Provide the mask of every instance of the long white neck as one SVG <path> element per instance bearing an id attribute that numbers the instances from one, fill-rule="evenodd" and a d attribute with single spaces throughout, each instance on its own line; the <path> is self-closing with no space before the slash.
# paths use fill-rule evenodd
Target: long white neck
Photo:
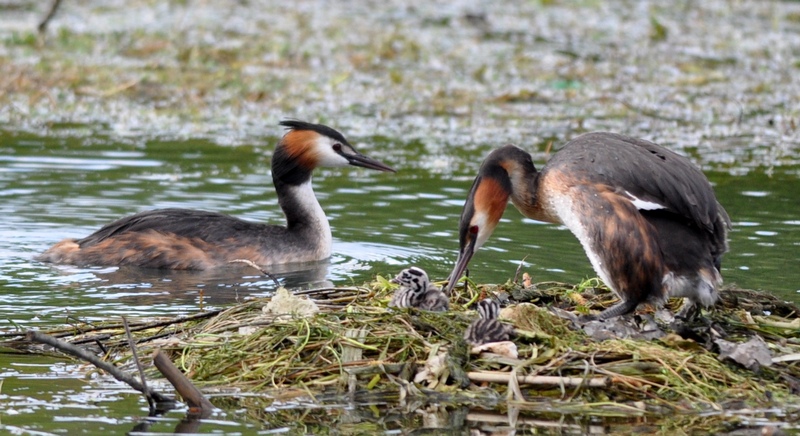
<path id="1" fill-rule="evenodd" d="M 313 191 L 311 178 L 298 185 L 284 185 L 279 188 L 279 201 L 287 220 L 287 228 L 292 232 L 302 232 L 313 238 L 313 242 L 322 259 L 331 256 L 332 238 L 330 226 L 327 218 Z"/>

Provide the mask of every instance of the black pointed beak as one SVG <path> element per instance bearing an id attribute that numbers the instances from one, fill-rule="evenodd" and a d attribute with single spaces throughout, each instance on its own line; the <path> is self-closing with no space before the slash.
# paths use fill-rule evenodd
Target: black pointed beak
<path id="1" fill-rule="evenodd" d="M 395 173 L 396 170 L 381 162 L 358 153 L 353 154 L 342 154 L 348 161 L 350 165 L 381 171 Z"/>
<path id="2" fill-rule="evenodd" d="M 459 280 L 461 279 L 465 272 L 469 263 L 475 252 L 475 238 L 469 238 L 465 246 L 461 247 L 457 261 L 448 279 L 448 283 L 444 289 L 444 293 L 449 296 Z"/>

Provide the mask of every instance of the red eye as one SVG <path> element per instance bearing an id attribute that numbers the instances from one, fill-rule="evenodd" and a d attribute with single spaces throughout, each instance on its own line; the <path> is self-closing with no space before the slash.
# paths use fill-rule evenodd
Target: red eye
<path id="1" fill-rule="evenodd" d="M 479 227 L 476 225 L 474 225 L 469 228 L 469 233 L 473 235 L 477 235 L 478 231 L 479 233 Z"/>
<path id="2" fill-rule="evenodd" d="M 342 145 L 339 143 L 335 143 L 333 146 L 333 150 L 336 152 L 340 152 L 342 149 Z"/>

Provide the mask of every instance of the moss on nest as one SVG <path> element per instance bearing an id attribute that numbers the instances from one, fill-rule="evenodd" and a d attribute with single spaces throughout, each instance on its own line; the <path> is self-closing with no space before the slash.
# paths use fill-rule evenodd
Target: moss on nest
<path id="1" fill-rule="evenodd" d="M 413 398 L 450 403 L 472 403 L 537 410 L 543 402 L 564 413 L 657 414 L 719 411 L 743 407 L 766 408 L 790 400 L 796 404 L 800 372 L 792 356 L 800 352 L 797 306 L 759 292 L 731 289 L 722 292 L 722 301 L 700 321 L 725 333 L 728 341 L 741 342 L 756 334 L 763 338 L 774 356 L 790 357 L 752 371 L 723 358 L 699 342 L 672 333 L 655 340 L 612 339 L 596 342 L 545 307 L 554 306 L 575 309 L 576 304 L 589 308 L 603 307 L 613 300 L 609 292 L 592 281 L 574 286 L 557 283 L 541 283 L 524 289 L 514 284 L 470 286 L 454 296 L 452 311 L 444 313 L 386 309 L 393 286 L 381 277 L 366 287 L 334 288 L 302 292 L 319 306 L 321 312 L 309 318 L 264 313 L 269 299 L 256 299 L 198 319 L 166 320 L 156 324 L 133 323 L 140 354 L 159 348 L 166 351 L 196 384 L 207 389 L 259 393 L 282 399 L 295 395 L 319 400 L 327 395 L 376 396 L 404 399 Z M 465 308 L 481 297 L 491 294 L 501 299 L 536 301 L 536 305 L 510 301 L 502 315 L 517 328 L 518 359 L 488 354 L 471 355 L 461 335 L 477 314 Z M 119 324 L 61 330 L 62 339 L 84 344 L 102 342 L 121 364 L 133 364 Z M 512 372 L 521 382 L 510 382 Z"/>

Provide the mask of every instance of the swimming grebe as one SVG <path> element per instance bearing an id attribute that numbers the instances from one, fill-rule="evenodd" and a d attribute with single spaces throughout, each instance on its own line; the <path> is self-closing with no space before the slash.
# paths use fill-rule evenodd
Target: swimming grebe
<path id="1" fill-rule="evenodd" d="M 716 198 L 708 180 L 688 159 L 651 142 L 617 134 L 597 132 L 585 134 L 573 139 L 554 155 L 539 173 L 535 168 L 530 154 L 513 145 L 507 145 L 491 152 L 483 163 L 468 195 L 460 220 L 458 258 L 445 291 L 448 295 L 462 275 L 476 250 L 483 245 L 499 221 L 509 199 L 523 215 L 536 220 L 565 225 L 579 240 L 598 275 L 622 301 L 600 313 L 596 318 L 605 319 L 632 312 L 642 302 L 661 304 L 668 297 L 686 297 L 689 304 L 713 305 L 718 297 L 717 288 L 721 283 L 720 262 L 728 247 L 726 239 L 731 220 Z"/>
<path id="2" fill-rule="evenodd" d="M 499 308 L 498 303 L 488 297 L 478 302 L 477 310 L 480 318 L 472 322 L 467 328 L 464 334 L 464 338 L 466 342 L 472 345 L 480 345 L 488 343 L 505 341 L 509 340 L 514 331 L 513 327 L 502 323 L 498 320 Z"/>
<path id="3" fill-rule="evenodd" d="M 272 158 L 272 175 L 280 206 L 286 216 L 287 226 L 268 225 L 246 221 L 220 213 L 175 208 L 146 211 L 110 223 L 86 238 L 62 240 L 36 258 L 41 261 L 79 265 L 130 265 L 149 268 L 202 270 L 224 265 L 238 259 L 245 259 L 259 265 L 278 264 L 324 260 L 331 255 L 332 236 L 328 221 L 312 189 L 312 171 L 317 167 L 344 167 L 349 165 L 390 172 L 395 172 L 389 166 L 358 153 L 342 134 L 327 126 L 292 120 L 279 122 L 289 130 L 278 143 Z"/>
<path id="4" fill-rule="evenodd" d="M 419 267 L 410 267 L 400 272 L 392 281 L 400 285 L 390 302 L 388 307 L 408 308 L 412 307 L 424 310 L 433 311 L 445 311 L 449 309 L 449 301 L 446 295 L 434 285 L 429 280 L 427 273 Z"/>

